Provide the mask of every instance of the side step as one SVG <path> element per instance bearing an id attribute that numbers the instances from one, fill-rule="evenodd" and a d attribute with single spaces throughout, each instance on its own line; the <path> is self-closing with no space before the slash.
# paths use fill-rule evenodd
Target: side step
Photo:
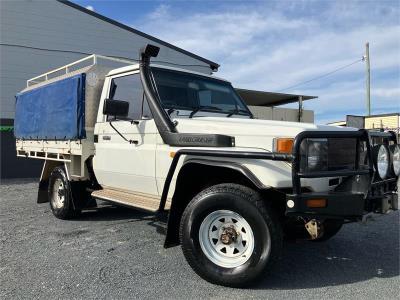
<path id="1" fill-rule="evenodd" d="M 91 193 L 92 197 L 102 200 L 109 201 L 119 204 L 152 212 L 156 212 L 158 210 L 160 202 L 160 197 L 146 194 L 139 193 L 135 193 L 107 188 L 106 189 L 98 190 Z M 167 201 L 165 208 L 166 210 L 170 209 L 170 201 Z"/>

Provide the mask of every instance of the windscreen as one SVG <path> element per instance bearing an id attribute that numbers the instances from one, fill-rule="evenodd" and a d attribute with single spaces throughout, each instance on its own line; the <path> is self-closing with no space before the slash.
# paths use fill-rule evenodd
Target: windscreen
<path id="1" fill-rule="evenodd" d="M 165 69 L 152 67 L 152 71 L 157 87 L 158 92 L 164 109 L 199 111 L 197 110 L 228 114 L 251 115 L 247 107 L 242 100 L 237 94 L 230 83 L 220 80 L 194 74 Z"/>

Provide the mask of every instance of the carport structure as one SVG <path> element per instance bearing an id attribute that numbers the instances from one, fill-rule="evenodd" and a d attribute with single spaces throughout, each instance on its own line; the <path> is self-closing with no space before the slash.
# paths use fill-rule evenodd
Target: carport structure
<path id="1" fill-rule="evenodd" d="M 271 92 L 254 90 L 243 89 L 239 88 L 235 88 L 235 89 L 248 106 L 253 106 L 272 107 L 298 102 L 298 121 L 302 121 L 303 111 L 303 101 L 308 100 L 319 98 L 316 96 L 302 95 Z"/>

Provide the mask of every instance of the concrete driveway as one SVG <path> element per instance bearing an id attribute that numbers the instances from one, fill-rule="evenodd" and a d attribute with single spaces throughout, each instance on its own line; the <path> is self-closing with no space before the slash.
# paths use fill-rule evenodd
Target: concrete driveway
<path id="1" fill-rule="evenodd" d="M 393 299 L 399 295 L 399 212 L 376 218 L 368 224 L 347 224 L 336 237 L 325 243 L 299 242 L 286 243 L 281 261 L 272 269 L 258 285 L 248 289 L 232 289 L 209 284 L 197 276 L 186 263 L 179 247 L 163 249 L 164 236 L 160 233 L 164 225 L 150 215 L 130 209 L 103 204 L 97 209 L 83 213 L 80 218 L 72 221 L 62 221 L 53 217 L 48 204 L 36 204 L 37 183 L 30 180 L 2 181 L 0 193 L 0 221 L 1 225 L 0 244 L 1 249 L 0 266 L 0 299 L 20 298 L 63 299 L 79 298 L 124 299 L 130 298 L 153 299 L 197 299 L 201 298 L 232 299 L 287 299 Z"/>

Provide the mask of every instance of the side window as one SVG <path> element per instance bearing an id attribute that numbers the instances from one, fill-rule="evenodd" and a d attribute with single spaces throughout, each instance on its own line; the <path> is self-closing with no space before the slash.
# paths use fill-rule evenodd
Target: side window
<path id="1" fill-rule="evenodd" d="M 115 100 L 120 100 L 129 102 L 129 109 L 128 118 L 135 120 L 138 120 L 142 118 L 143 92 L 143 90 L 139 74 L 129 75 L 112 79 L 111 88 L 109 98 Z"/>

